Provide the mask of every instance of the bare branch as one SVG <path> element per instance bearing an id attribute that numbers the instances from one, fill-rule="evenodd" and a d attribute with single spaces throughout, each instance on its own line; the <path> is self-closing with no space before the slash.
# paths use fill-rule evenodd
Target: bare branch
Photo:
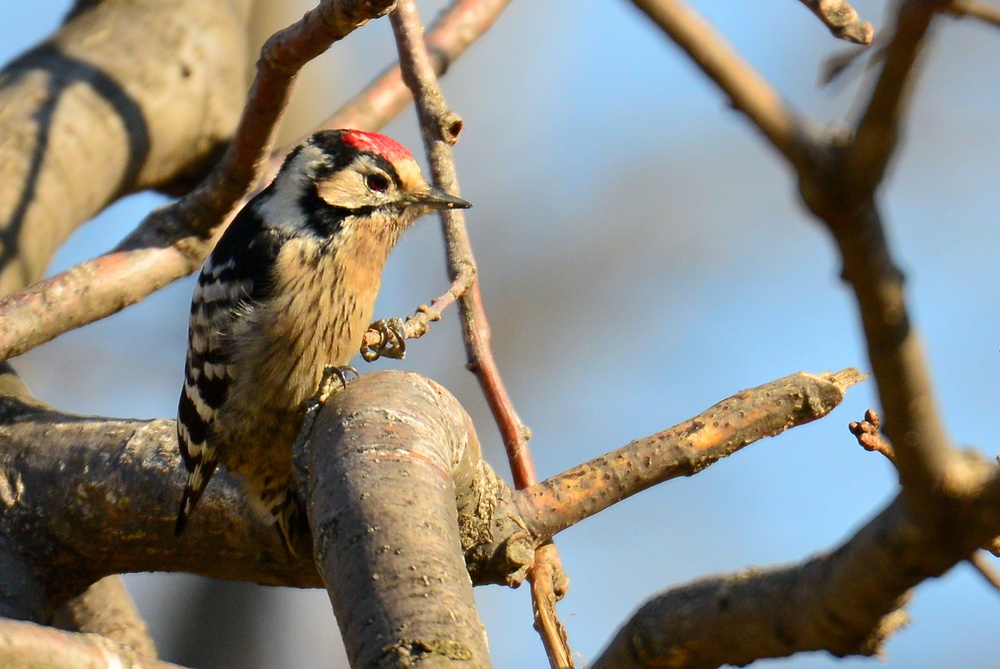
<path id="1" fill-rule="evenodd" d="M 155 644 L 145 622 L 141 617 L 128 593 L 120 576 L 112 575 L 99 580 L 78 596 L 73 598 L 55 612 L 52 622 L 53 626 L 69 631 L 99 634 L 148 658 L 158 657 Z"/>
<path id="2" fill-rule="evenodd" d="M 572 525 L 656 484 L 681 476 L 690 476 L 762 438 L 775 436 L 792 427 L 808 423 L 824 416 L 840 404 L 847 388 L 865 378 L 858 370 L 850 368 L 834 374 L 818 376 L 801 372 L 733 395 L 693 418 L 662 432 L 639 439 L 617 450 L 583 464 L 522 491 L 519 501 L 526 524 L 534 536 L 547 538 Z"/>
<path id="3" fill-rule="evenodd" d="M 456 507 L 456 483 L 469 477 L 480 457 L 479 446 L 467 415 L 455 398 L 434 383 L 416 375 L 396 372 L 375 372 L 351 382 L 347 391 L 335 393 L 321 410 L 309 441 L 298 458 L 300 490 L 307 490 L 309 523 L 314 530 L 314 554 L 329 592 L 352 667 L 429 665 L 440 666 L 486 667 L 490 665 L 485 633 L 476 611 L 472 587 L 460 548 L 459 523 Z"/>
<path id="4" fill-rule="evenodd" d="M 747 112 L 798 172 L 801 196 L 813 212 L 829 227 L 839 245 L 844 264 L 843 277 L 853 286 L 886 419 L 886 434 L 896 448 L 896 460 L 904 485 L 933 496 L 943 481 L 964 486 L 951 469 L 957 458 L 937 411 L 924 352 L 909 320 L 903 289 L 903 278 L 890 253 L 875 196 L 893 152 L 921 46 L 934 15 L 942 6 L 941 1 L 905 0 L 900 4 L 892 41 L 887 45 L 879 77 L 853 137 L 833 134 L 824 140 L 805 135 L 802 124 L 781 104 L 774 92 L 698 17 L 678 0 L 634 0 L 635 4 L 648 13 L 733 100 L 736 107 Z"/>
<path id="5" fill-rule="evenodd" d="M 132 421 L 76 416 L 59 412 L 36 402 L 5 395 L 0 403 L 4 421 L 0 426 L 0 440 L 6 445 L 0 452 L 0 507 L 4 511 L 0 520 L 0 575 L 10 586 L 0 594 L 0 608 L 6 616 L 45 621 L 53 610 L 107 575 L 140 571 L 183 571 L 227 579 L 315 588 L 322 583 L 310 559 L 292 559 L 275 530 L 251 517 L 237 484 L 224 472 L 214 481 L 182 540 L 173 536 L 177 500 L 186 478 L 177 446 L 174 420 Z M 16 578 L 17 559 L 31 565 L 31 571 Z M 307 537 L 300 554 L 308 555 Z"/>
<path id="6" fill-rule="evenodd" d="M 874 32 L 871 22 L 861 21 L 856 11 L 844 0 L 799 0 L 805 5 L 826 25 L 835 37 L 866 46 L 872 42 Z"/>
<path id="7" fill-rule="evenodd" d="M 856 195 L 873 194 L 883 179 L 885 169 L 896 148 L 906 104 L 908 102 L 925 36 L 942 1 L 904 0 L 900 3 L 891 41 L 886 45 L 882 55 L 881 68 L 867 104 L 856 125 L 853 141 L 846 146 L 845 170 L 856 186 Z"/>
<path id="8" fill-rule="evenodd" d="M 184 669 L 177 665 L 136 654 L 131 648 L 120 646 L 105 637 L 94 634 L 76 634 L 28 622 L 0 619 L 0 634 L 5 642 L 0 645 L 0 665 L 12 669 L 29 669 L 35 667 L 47 667 L 53 669 L 104 669 L 115 666 L 133 669 Z"/>
<path id="9" fill-rule="evenodd" d="M 992 466 L 982 461 L 973 464 L 982 487 L 946 509 L 942 522 L 929 523 L 913 512 L 902 495 L 834 552 L 815 557 L 801 564 L 769 570 L 746 570 L 728 576 L 708 578 L 661 594 L 640 608 L 593 665 L 594 669 L 631 669 L 670 666 L 679 669 L 707 669 L 729 664 L 741 667 L 757 659 L 788 656 L 799 652 L 824 650 L 838 657 L 878 655 L 887 637 L 906 623 L 907 617 L 899 608 L 905 603 L 909 590 L 924 580 L 943 573 L 975 551 L 975 543 L 993 535 L 1000 516 L 997 506 L 998 481 Z"/>

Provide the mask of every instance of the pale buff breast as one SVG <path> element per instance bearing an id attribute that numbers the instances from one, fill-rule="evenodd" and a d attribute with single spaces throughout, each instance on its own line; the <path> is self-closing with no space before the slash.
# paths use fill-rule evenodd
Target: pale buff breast
<path id="1" fill-rule="evenodd" d="M 364 333 L 371 321 L 378 289 L 380 271 L 375 273 L 342 261 L 343 254 L 317 252 L 316 245 L 306 241 L 295 240 L 287 243 L 276 260 L 276 275 L 279 279 L 270 303 L 259 308 L 249 317 L 245 332 L 237 334 L 238 368 L 233 391 L 255 399 L 249 404 L 288 410 L 296 409 L 316 391 L 325 365 L 346 366 L 357 353 Z"/>

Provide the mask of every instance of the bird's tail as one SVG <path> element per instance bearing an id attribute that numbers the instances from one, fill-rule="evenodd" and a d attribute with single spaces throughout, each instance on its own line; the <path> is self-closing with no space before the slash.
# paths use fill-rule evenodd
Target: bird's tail
<path id="1" fill-rule="evenodd" d="M 186 527 L 187 521 L 208 485 L 215 468 L 215 463 L 211 463 L 210 467 L 206 468 L 204 462 L 199 462 L 190 473 L 182 495 L 178 511 L 174 534 L 177 538 L 183 533 Z"/>

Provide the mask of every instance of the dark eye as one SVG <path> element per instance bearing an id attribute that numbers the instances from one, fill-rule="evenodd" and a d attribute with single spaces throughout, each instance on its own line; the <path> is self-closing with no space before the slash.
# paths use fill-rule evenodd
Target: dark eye
<path id="1" fill-rule="evenodd" d="M 381 193 L 386 191 L 389 186 L 389 180 L 384 175 L 378 174 L 371 174 L 365 176 L 366 185 L 370 190 Z"/>

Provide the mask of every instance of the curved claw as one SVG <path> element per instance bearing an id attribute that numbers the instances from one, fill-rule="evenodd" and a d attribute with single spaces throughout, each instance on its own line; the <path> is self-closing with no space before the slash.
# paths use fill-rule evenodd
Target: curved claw
<path id="1" fill-rule="evenodd" d="M 371 362 L 382 357 L 394 359 L 401 359 L 405 357 L 406 345 L 405 324 L 403 319 L 398 317 L 376 321 L 370 327 L 378 332 L 381 340 L 379 346 L 367 347 L 362 347 L 361 354 L 365 361 Z"/>
<path id="2" fill-rule="evenodd" d="M 340 382 L 341 389 L 346 388 L 349 375 L 353 375 L 355 379 L 360 376 L 356 369 L 350 366 L 341 366 L 325 365 L 319 386 L 315 398 L 320 403 L 325 402 L 333 392 L 333 380 L 336 379 Z"/>

